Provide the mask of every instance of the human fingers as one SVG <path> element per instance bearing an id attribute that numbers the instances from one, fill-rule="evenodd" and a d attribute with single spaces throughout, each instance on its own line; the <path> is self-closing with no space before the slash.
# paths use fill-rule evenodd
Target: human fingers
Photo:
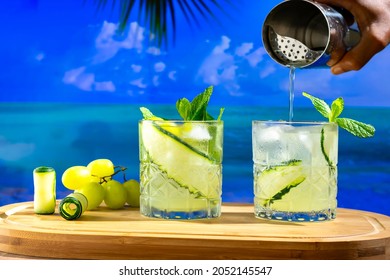
<path id="1" fill-rule="evenodd" d="M 371 32 L 363 34 L 359 43 L 345 54 L 340 61 L 339 61 L 334 65 L 331 68 L 332 73 L 336 75 L 344 73 L 349 71 L 361 69 L 375 54 L 381 51 L 385 47 L 383 43 L 372 36 Z"/>
<path id="2" fill-rule="evenodd" d="M 343 48 L 336 48 L 332 50 L 330 55 L 331 55 L 329 60 L 327 63 L 328 66 L 330 67 L 334 66 L 337 62 L 339 62 L 345 53 L 345 49 Z M 337 32 L 336 30 L 332 28 L 330 31 L 331 32 L 330 37 L 334 37 L 337 36 Z"/>

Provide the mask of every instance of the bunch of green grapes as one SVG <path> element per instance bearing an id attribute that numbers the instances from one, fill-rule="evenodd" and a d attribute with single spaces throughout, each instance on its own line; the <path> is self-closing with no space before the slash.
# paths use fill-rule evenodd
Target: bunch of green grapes
<path id="1" fill-rule="evenodd" d="M 113 177 L 120 172 L 124 172 L 126 168 L 118 166 L 117 167 L 108 159 L 97 159 L 92 161 L 86 166 L 73 166 L 66 169 L 62 176 L 62 182 L 65 187 L 76 192 L 82 193 L 87 198 L 88 202 L 87 210 L 93 210 L 100 206 L 104 202 L 107 207 L 111 209 L 121 209 L 127 204 L 131 207 L 139 207 L 140 186 L 138 181 L 133 179 L 127 181 L 125 175 L 123 177 L 123 183 L 117 180 L 114 180 Z"/>

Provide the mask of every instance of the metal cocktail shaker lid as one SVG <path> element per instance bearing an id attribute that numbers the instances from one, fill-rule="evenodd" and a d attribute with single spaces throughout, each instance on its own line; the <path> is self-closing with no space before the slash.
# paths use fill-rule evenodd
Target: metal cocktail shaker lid
<path id="1" fill-rule="evenodd" d="M 347 23 L 342 14 L 332 7 L 309 0 L 287 0 L 274 7 L 267 16 L 264 22 L 262 30 L 262 37 L 264 46 L 269 55 L 277 62 L 284 66 L 293 66 L 297 68 L 312 67 L 321 67 L 326 65 L 330 58 L 337 62 L 349 48 L 357 44 L 360 39 L 360 33 L 356 30 L 349 28 Z"/>

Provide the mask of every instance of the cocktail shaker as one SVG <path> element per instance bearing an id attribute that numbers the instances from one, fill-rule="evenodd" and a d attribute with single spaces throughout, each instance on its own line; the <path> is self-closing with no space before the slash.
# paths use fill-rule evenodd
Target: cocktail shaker
<path id="1" fill-rule="evenodd" d="M 279 4 L 272 9 L 266 17 L 262 29 L 262 36 L 264 48 L 271 57 L 280 64 L 288 67 L 293 66 L 297 68 L 314 67 L 326 67 L 329 60 L 336 62 L 342 57 L 347 50 L 357 44 L 360 39 L 360 34 L 357 27 L 353 28 L 348 25 L 346 20 L 338 8 L 319 3 L 309 0 L 288 0 Z"/>

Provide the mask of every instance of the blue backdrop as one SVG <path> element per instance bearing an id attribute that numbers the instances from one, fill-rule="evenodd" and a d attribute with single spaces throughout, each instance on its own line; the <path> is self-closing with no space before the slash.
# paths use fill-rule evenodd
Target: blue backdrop
<path id="1" fill-rule="evenodd" d="M 67 193 L 61 185 L 60 174 L 70 165 L 84 165 L 98 157 L 111 158 L 115 163 L 129 166 L 130 177 L 138 178 L 138 153 L 137 120 L 141 117 L 138 106 L 151 106 L 158 112 L 175 115 L 174 108 L 163 104 L 173 104 L 178 98 L 186 96 L 190 99 L 209 85 L 215 85 L 211 103 L 214 108 L 225 106 L 224 199 L 230 201 L 252 201 L 251 136 L 251 119 L 285 119 L 288 115 L 288 69 L 277 64 L 268 57 L 261 42 L 261 27 L 267 12 L 280 1 L 242 1 L 234 6 L 226 6 L 226 14 L 215 10 L 218 21 L 202 22 L 199 27 L 187 23 L 182 14 L 178 13 L 176 41 L 163 48 L 149 41 L 149 32 L 143 22 L 137 22 L 137 14 L 131 16 L 129 25 L 122 35 L 116 32 L 118 17 L 109 8 L 97 12 L 92 0 L 87 1 L 15 0 L 0 2 L 0 24 L 2 28 L 0 54 L 0 205 L 32 198 L 32 168 L 41 165 L 51 165 L 57 169 L 59 197 Z M 390 94 L 387 82 L 390 71 L 390 47 L 373 58 L 363 70 L 334 77 L 328 69 L 298 70 L 296 74 L 296 120 L 313 120 L 322 119 L 311 109 L 311 105 L 300 93 L 305 91 L 329 101 L 343 95 L 347 108 L 344 115 L 373 124 L 378 129 L 374 139 L 356 139 L 342 133 L 340 137 L 339 195 L 340 206 L 364 209 L 390 214 L 390 130 L 388 122 L 390 115 Z"/>

